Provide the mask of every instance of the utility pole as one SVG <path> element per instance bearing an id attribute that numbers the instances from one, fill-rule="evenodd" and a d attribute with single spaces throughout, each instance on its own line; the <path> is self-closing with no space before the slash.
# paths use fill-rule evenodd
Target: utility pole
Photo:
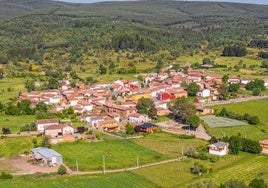
<path id="1" fill-rule="evenodd" d="M 105 155 L 103 155 L 103 173 L 105 174 L 106 173 L 105 170 Z"/>
<path id="2" fill-rule="evenodd" d="M 79 171 L 78 160 L 76 158 L 76 171 L 78 172 Z"/>
<path id="3" fill-rule="evenodd" d="M 184 150 L 182 145 L 182 150 L 181 153 L 183 157 L 184 154 Z"/>
<path id="4" fill-rule="evenodd" d="M 137 154 L 137 160 L 136 163 L 138 169 L 139 167 L 139 158 Z"/>

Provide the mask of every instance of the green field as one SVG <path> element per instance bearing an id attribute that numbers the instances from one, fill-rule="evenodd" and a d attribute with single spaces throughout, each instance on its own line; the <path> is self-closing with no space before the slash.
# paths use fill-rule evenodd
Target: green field
<path id="1" fill-rule="evenodd" d="M 63 143 L 53 146 L 54 149 L 63 155 L 63 159 L 66 164 L 72 169 L 76 169 L 76 160 L 78 160 L 79 170 L 83 171 L 94 170 L 102 170 L 103 160 L 103 155 L 105 155 L 106 169 L 116 169 L 123 168 L 132 167 L 136 165 L 137 155 L 139 159 L 139 164 L 145 164 L 162 160 L 167 158 L 167 156 L 138 145 L 134 143 L 127 140 L 108 140 L 110 141 L 92 142 L 81 141 L 70 143 Z"/>
<path id="2" fill-rule="evenodd" d="M 253 179 L 260 173 L 264 174 L 264 178 L 267 183 L 268 181 L 268 160 L 267 156 L 257 155 L 253 155 L 245 153 L 240 153 L 238 156 L 230 155 L 225 156 L 220 158 L 216 163 L 211 163 L 207 161 L 203 161 L 191 159 L 187 159 L 181 162 L 177 162 L 136 170 L 135 173 L 141 175 L 152 182 L 156 183 L 160 187 L 185 187 L 188 185 L 194 184 L 200 181 L 206 180 L 210 180 L 214 181 L 218 185 L 223 182 L 233 179 L 237 179 L 244 182 L 249 183 Z M 198 162 L 209 168 L 212 167 L 212 173 L 205 175 L 201 177 L 196 176 L 190 173 L 190 167 L 193 166 L 194 162 Z"/>
<path id="3" fill-rule="evenodd" d="M 2 115 L 0 115 L 0 129 L 2 130 L 3 127 L 8 128 L 9 128 L 12 134 L 14 134 L 20 132 L 20 128 L 24 126 L 25 124 L 29 124 L 35 122 L 35 116 L 31 115 L 12 116 Z"/>
<path id="4" fill-rule="evenodd" d="M 5 79 L 0 79 L 0 89 L 1 87 L 0 94 L 0 102 L 4 103 L 8 102 L 8 100 L 12 99 L 16 99 L 18 96 L 19 92 L 27 91 L 25 90 L 24 84 L 25 80 L 22 78 L 3 78 Z"/>
<path id="5" fill-rule="evenodd" d="M 248 125 L 248 123 L 241 121 L 236 120 L 228 118 L 219 117 L 213 116 L 203 116 L 199 118 L 203 120 L 204 120 L 206 124 L 207 124 L 211 127 L 213 128 L 220 127 L 228 127 L 237 126 Z"/>
<path id="6" fill-rule="evenodd" d="M 252 101 L 242 102 L 233 104 L 219 105 L 213 107 L 214 109 L 219 111 L 224 107 L 228 110 L 237 113 L 242 114 L 247 113 L 253 116 L 258 116 L 260 119 L 261 123 L 268 125 L 268 100 L 267 98 L 265 99 L 258 100 Z"/>
<path id="7" fill-rule="evenodd" d="M 148 148 L 164 155 L 167 155 L 172 158 L 181 156 L 182 150 L 182 149 L 185 151 L 191 147 L 197 147 L 208 144 L 207 143 L 207 142 L 203 140 L 197 139 L 180 139 L 178 135 L 162 132 L 164 133 L 154 133 L 152 134 L 139 139 L 135 139 L 131 140 L 131 141 L 144 147 Z"/>
<path id="8" fill-rule="evenodd" d="M 101 175 L 103 174 L 97 175 L 93 175 L 71 176 L 62 176 L 62 177 L 55 175 L 31 175 L 14 177 L 12 180 L 0 180 L 0 187 L 11 188 L 37 188 L 35 187 L 42 188 L 72 188 L 77 187 L 75 188 L 89 187 L 108 188 L 106 187 L 113 188 L 149 188 L 158 187 L 154 183 L 149 181 L 138 175 L 128 172 L 122 173 L 109 174 Z"/>
<path id="9" fill-rule="evenodd" d="M 29 153 L 33 146 L 32 139 L 34 138 L 28 137 L 17 137 L 15 138 L 6 138 L 0 139 L 0 157 L 12 157 L 20 155 L 18 154 Z"/>

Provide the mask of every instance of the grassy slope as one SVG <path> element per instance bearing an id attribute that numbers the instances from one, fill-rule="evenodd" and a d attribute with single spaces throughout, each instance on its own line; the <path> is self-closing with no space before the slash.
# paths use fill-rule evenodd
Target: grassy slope
<path id="1" fill-rule="evenodd" d="M 31 115 L 14 116 L 10 116 L 2 115 L 0 117 L 0 129 L 2 130 L 3 127 L 8 128 L 9 128 L 12 134 L 20 132 L 20 128 L 24 126 L 25 124 L 29 124 L 35 122 L 35 116 Z"/>

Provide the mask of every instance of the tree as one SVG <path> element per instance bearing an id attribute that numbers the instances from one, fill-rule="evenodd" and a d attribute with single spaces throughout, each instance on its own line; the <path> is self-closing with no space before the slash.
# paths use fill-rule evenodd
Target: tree
<path id="1" fill-rule="evenodd" d="M 133 126 L 129 123 L 127 123 L 125 127 L 126 129 L 126 134 L 134 134 L 135 132 L 135 130 Z"/>
<path id="2" fill-rule="evenodd" d="M 35 108 L 35 112 L 41 114 L 46 114 L 48 112 L 49 106 L 43 102 L 41 102 L 37 104 Z"/>
<path id="3" fill-rule="evenodd" d="M 262 149 L 262 148 L 259 142 L 258 141 L 250 140 L 252 139 L 241 138 L 241 151 L 252 153 L 257 154 L 261 153 Z"/>
<path id="4" fill-rule="evenodd" d="M 155 118 L 157 114 L 157 110 L 156 110 L 154 102 L 150 99 L 142 97 L 143 98 L 139 99 L 136 107 L 138 112 L 142 114 L 147 114 L 149 117 L 154 118 Z"/>
<path id="5" fill-rule="evenodd" d="M 99 72 L 101 75 L 106 74 L 107 70 L 107 68 L 101 64 L 100 64 L 99 68 Z"/>
<path id="6" fill-rule="evenodd" d="M 258 88 L 262 91 L 265 90 L 264 81 L 259 79 L 256 79 L 252 81 L 248 83 L 247 82 L 246 89 L 249 90 L 255 90 L 253 89 Z"/>
<path id="7" fill-rule="evenodd" d="M 3 127 L 2 130 L 2 134 L 10 134 L 11 132 L 9 128 L 7 128 Z"/>
<path id="8" fill-rule="evenodd" d="M 255 96 L 259 96 L 261 92 L 261 89 L 259 88 L 254 88 L 252 91 L 252 95 Z"/>
<path id="9" fill-rule="evenodd" d="M 32 80 L 27 80 L 25 83 L 25 88 L 26 88 L 28 92 L 33 91 L 35 88 L 34 82 L 36 81 Z"/>
<path id="10" fill-rule="evenodd" d="M 202 63 L 204 65 L 208 65 L 214 63 L 208 58 L 203 58 Z"/>
<path id="11" fill-rule="evenodd" d="M 190 125 L 191 127 L 196 128 L 199 126 L 200 122 L 200 118 L 196 115 L 190 115 L 192 116 L 188 116 L 186 119 L 186 123 Z"/>
<path id="12" fill-rule="evenodd" d="M 228 90 L 228 92 L 235 93 L 237 93 L 240 87 L 240 83 L 233 83 L 235 84 L 230 84 Z"/>
<path id="13" fill-rule="evenodd" d="M 190 96 L 196 96 L 196 95 L 200 88 L 200 86 L 194 82 L 192 83 L 190 83 L 187 87 L 187 94 Z"/>
<path id="14" fill-rule="evenodd" d="M 222 82 L 223 84 L 227 84 L 229 79 L 229 76 L 228 75 L 224 75 L 222 78 Z"/>
<path id="15" fill-rule="evenodd" d="M 44 147 L 51 148 L 51 144 L 49 138 L 46 136 L 44 136 L 42 142 L 41 143 L 41 147 Z"/>
<path id="16" fill-rule="evenodd" d="M 262 178 L 254 178 L 249 185 L 249 188 L 267 188 L 267 186 Z"/>
<path id="17" fill-rule="evenodd" d="M 261 65 L 262 63 L 261 67 L 266 68 L 268 71 L 268 60 L 264 60 L 266 61 L 262 61 L 262 62 Z"/>
<path id="18" fill-rule="evenodd" d="M 5 172 L 2 172 L 0 176 L 0 179 L 11 179 L 14 177 L 10 174 Z"/>
<path id="19" fill-rule="evenodd" d="M 3 79 L 4 77 L 4 70 L 2 69 L 0 69 L 0 79 Z"/>
<path id="20" fill-rule="evenodd" d="M 256 116 L 252 116 L 248 121 L 249 124 L 255 125 L 260 123 L 260 121 L 258 117 Z"/>
<path id="21" fill-rule="evenodd" d="M 65 166 L 64 165 L 60 165 L 57 172 L 58 174 L 63 175 L 67 173 L 67 170 Z"/>
<path id="22" fill-rule="evenodd" d="M 179 97 L 174 101 L 174 105 L 171 108 L 174 115 L 176 119 L 178 119 L 183 122 L 186 122 L 187 117 L 191 116 L 196 114 L 196 109 L 192 102 L 188 101 L 185 97 Z"/>
<path id="23" fill-rule="evenodd" d="M 56 89 L 60 86 L 59 85 L 58 81 L 54 78 L 50 78 L 48 81 L 48 83 L 47 88 L 50 89 Z"/>
<path id="24" fill-rule="evenodd" d="M 231 136 L 229 140 L 229 147 L 230 153 L 234 154 L 238 154 L 241 149 L 241 140 L 239 136 Z"/>

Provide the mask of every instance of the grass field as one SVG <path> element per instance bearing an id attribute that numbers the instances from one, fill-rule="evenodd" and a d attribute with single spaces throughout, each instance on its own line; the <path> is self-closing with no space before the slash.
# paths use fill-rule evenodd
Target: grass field
<path id="1" fill-rule="evenodd" d="M 63 155 L 63 160 L 70 168 L 75 169 L 76 167 L 76 159 L 78 160 L 79 166 L 79 170 L 83 171 L 88 170 L 102 170 L 103 160 L 103 155 L 105 155 L 106 167 L 108 169 L 117 169 L 121 168 L 132 167 L 136 165 L 137 155 L 139 158 L 139 164 L 144 164 L 161 160 L 167 158 L 167 156 L 138 145 L 134 143 L 127 140 L 111 140 L 107 141 L 95 142 L 90 142 L 82 141 L 70 143 L 62 143 L 54 146 L 53 148 L 57 151 Z"/>
<path id="2" fill-rule="evenodd" d="M 27 153 L 31 152 L 30 151 L 33 147 L 32 138 L 28 137 L 17 137 L 15 138 L 6 138 L 0 139 L 0 157 L 10 157 L 17 156 L 20 154 Z"/>
<path id="3" fill-rule="evenodd" d="M 228 110 L 232 111 L 236 113 L 242 114 L 247 113 L 253 116 L 258 116 L 260 119 L 261 123 L 268 125 L 268 99 L 263 99 L 259 100 L 251 101 L 237 103 L 233 104 L 219 105 L 213 107 L 214 109 L 219 111 L 224 107 Z"/>
<path id="4" fill-rule="evenodd" d="M 150 135 L 144 137 L 140 139 L 135 139 L 131 140 L 131 141 L 144 147 L 148 148 L 164 155 L 167 155 L 172 158 L 181 156 L 182 150 L 182 148 L 185 152 L 187 150 L 191 147 L 197 147 L 208 144 L 204 141 L 199 139 L 180 139 L 178 135 L 162 132 L 164 133 L 154 133 Z"/>
<path id="5" fill-rule="evenodd" d="M 113 188 L 150 188 L 157 187 L 155 184 L 149 181 L 138 175 L 128 172 L 122 173 L 109 174 L 101 175 L 103 174 L 98 175 L 94 175 L 72 176 L 63 176 L 59 177 L 59 176 L 53 174 L 44 176 L 45 175 L 31 175 L 14 177 L 13 179 L 9 180 L 0 180 L 0 187 L 11 188 L 37 188 L 35 187 L 42 188 L 75 188 L 89 187 L 108 188 L 106 187 Z"/>
<path id="6" fill-rule="evenodd" d="M 194 184 L 200 181 L 206 180 L 210 180 L 214 181 L 218 185 L 223 182 L 227 181 L 231 179 L 237 179 L 244 182 L 249 183 L 253 179 L 260 173 L 264 174 L 264 178 L 267 183 L 268 181 L 268 160 L 267 156 L 257 155 L 253 155 L 245 153 L 241 153 L 237 156 L 233 155 L 229 155 L 222 157 L 215 163 L 211 163 L 207 161 L 203 161 L 191 159 L 186 159 L 185 161 L 177 162 L 136 170 L 133 172 L 144 177 L 152 182 L 156 183 L 160 187 L 185 187 L 188 185 Z M 190 167 L 196 162 L 202 163 L 205 167 L 212 168 L 212 173 L 205 175 L 201 177 L 196 176 L 190 173 Z"/>
<path id="7" fill-rule="evenodd" d="M 10 129 L 11 133 L 16 133 L 20 132 L 20 128 L 24 126 L 25 124 L 29 124 L 35 122 L 35 116 L 31 115 L 12 116 L 1 115 L 0 116 L 0 129 L 1 131 L 3 127 L 8 128 Z"/>
<path id="8" fill-rule="evenodd" d="M 205 123 L 209 125 L 209 126 L 214 128 L 217 127 L 228 127 L 237 126 L 248 125 L 248 123 L 241 121 L 236 120 L 228 118 L 219 117 L 213 116 L 204 116 L 200 117 L 200 118 L 205 121 Z"/>
<path id="9" fill-rule="evenodd" d="M 25 80 L 22 78 L 5 78 L 0 80 L 0 89 L 1 87 L 0 94 L 0 102 L 5 103 L 10 99 L 13 99 L 18 97 L 19 92 L 26 91 L 24 84 Z M 11 89 L 8 89 L 9 88 Z"/>

